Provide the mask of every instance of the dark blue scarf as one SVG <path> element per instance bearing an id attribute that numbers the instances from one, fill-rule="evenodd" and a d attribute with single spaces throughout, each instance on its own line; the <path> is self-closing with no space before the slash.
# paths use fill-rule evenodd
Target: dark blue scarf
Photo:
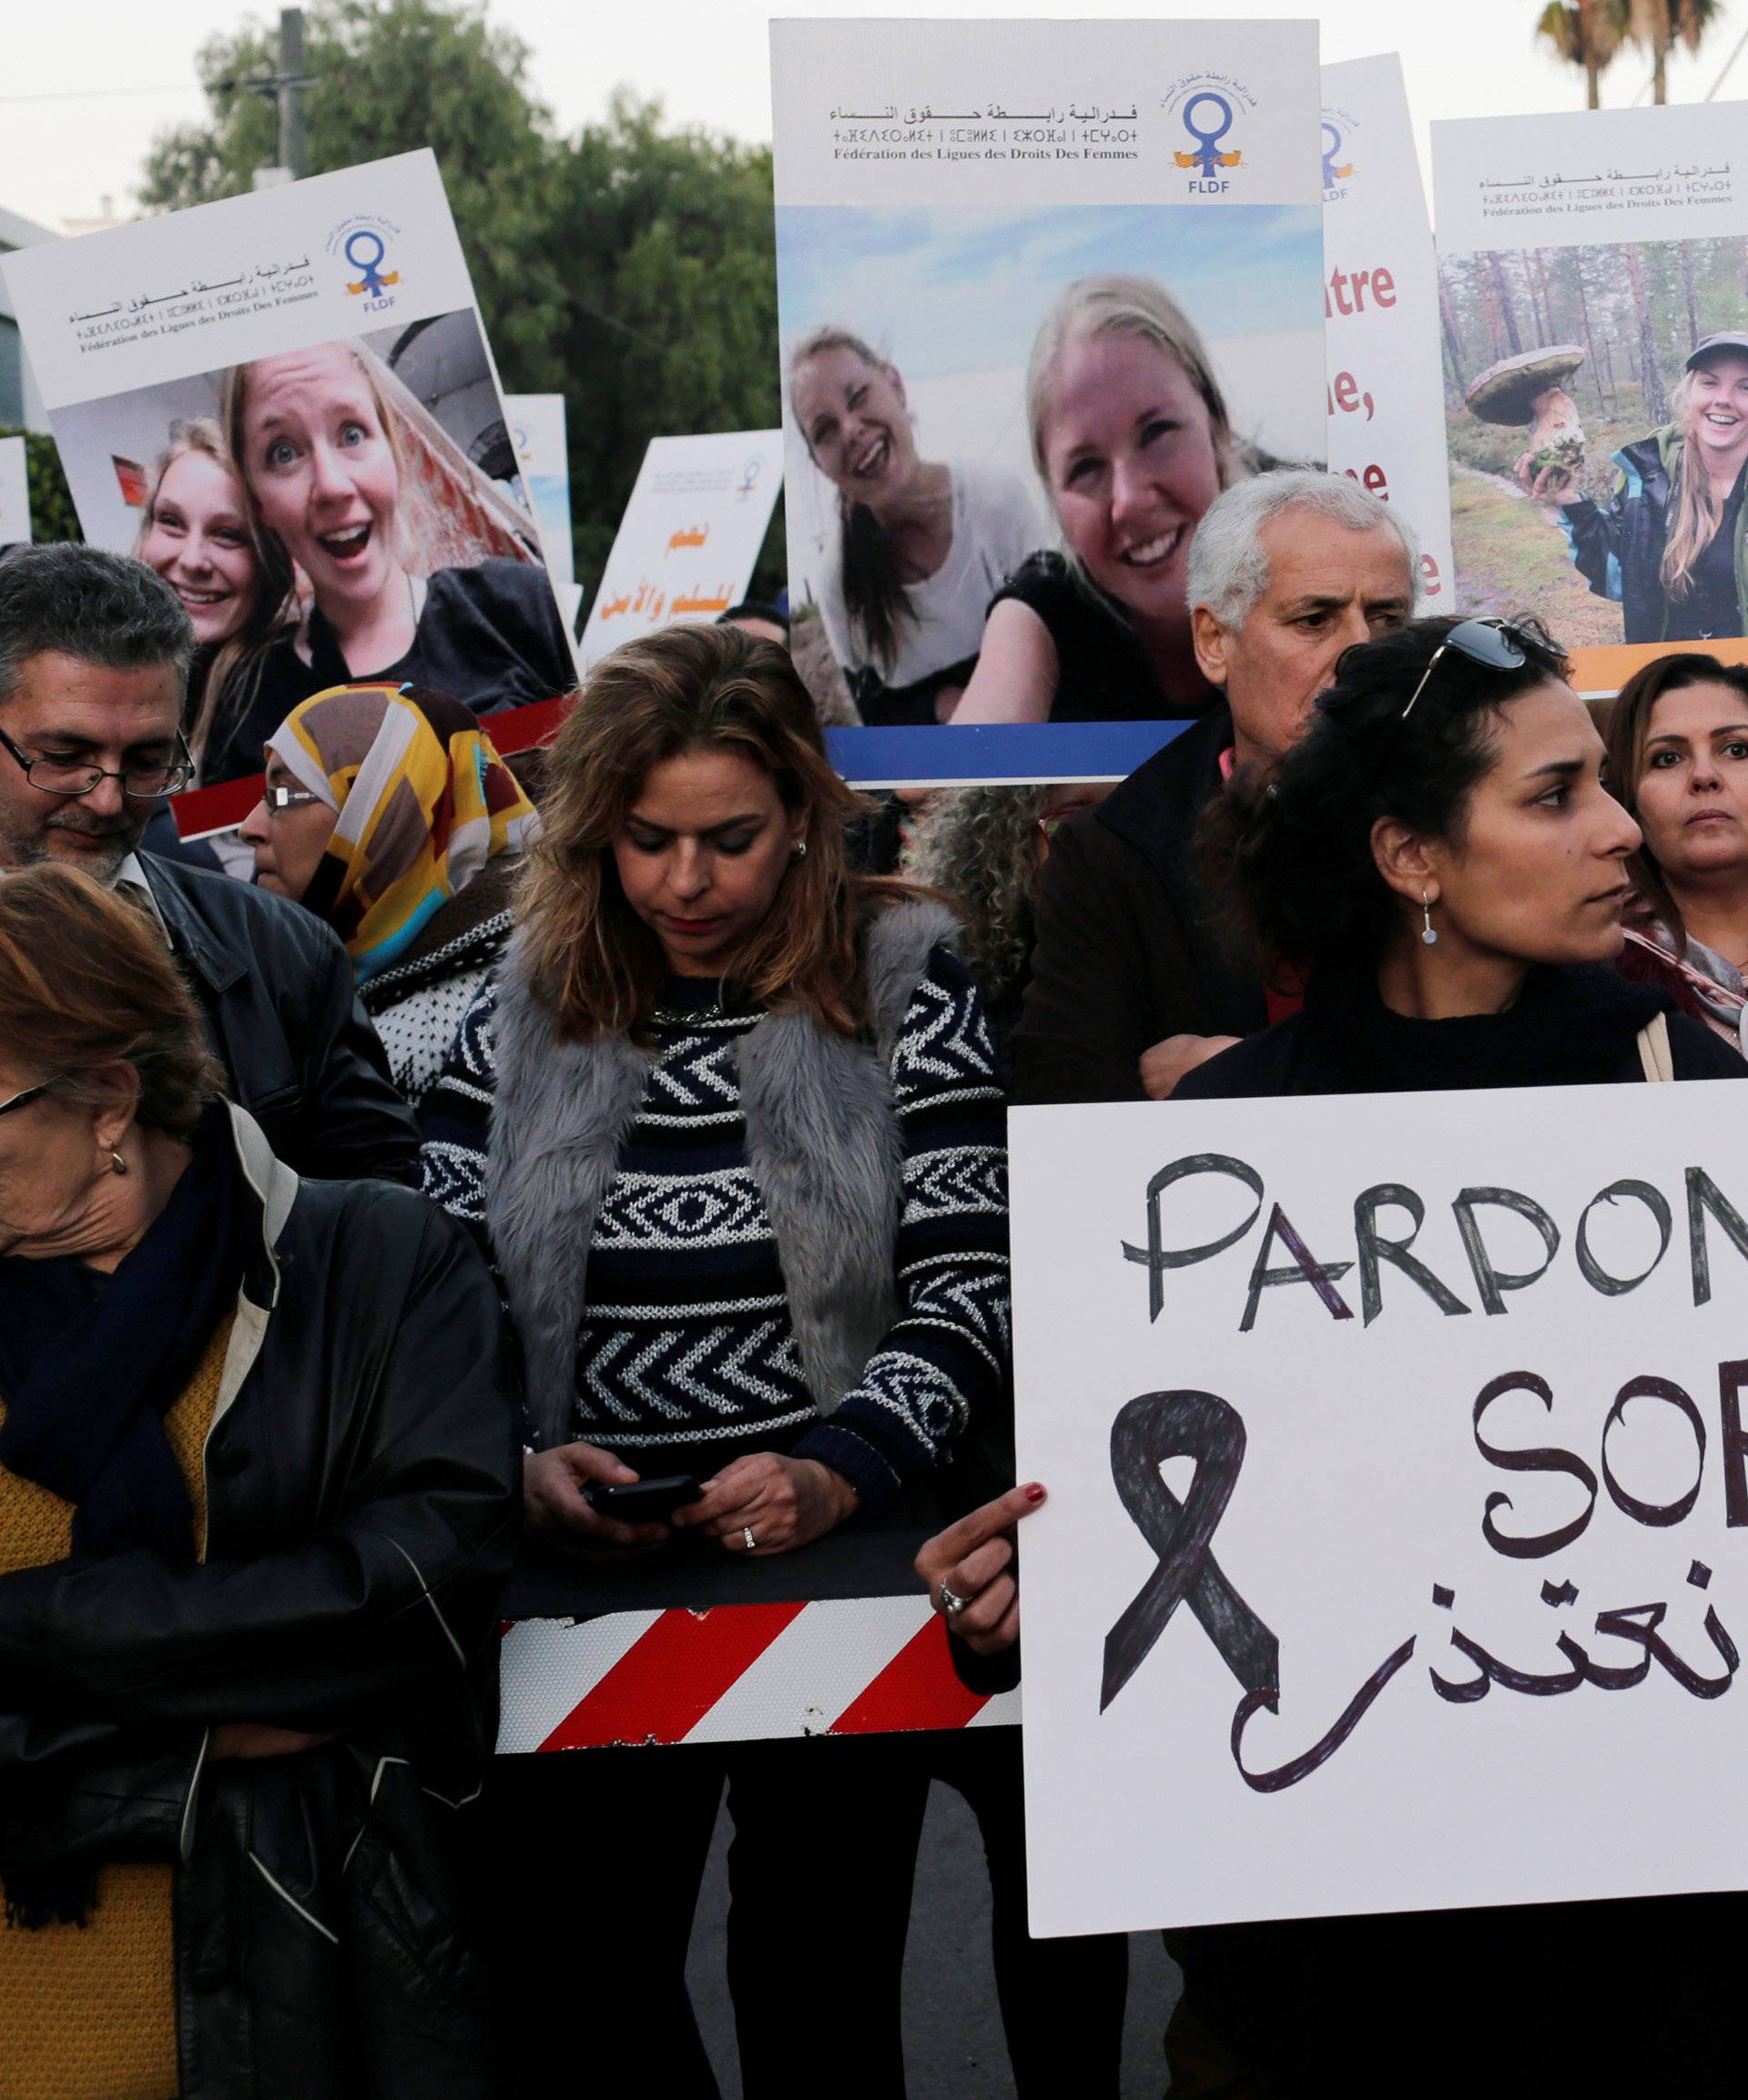
<path id="1" fill-rule="evenodd" d="M 111 1275 L 104 1279 L 75 1259 L 0 1258 L 0 1395 L 7 1404 L 0 1437 L 0 1465 L 76 1505 L 71 1543 L 75 1557 L 107 1557 L 146 1547 L 182 1565 L 195 1558 L 190 1498 L 163 1423 L 198 1366 L 215 1329 L 234 1299 L 242 1273 L 241 1241 L 237 1227 L 237 1164 L 227 1116 L 218 1110 L 208 1115 L 196 1136 L 193 1156 L 159 1215 Z"/>
<path id="2" fill-rule="evenodd" d="M 0 1258 L 0 1392 L 7 1409 L 0 1433 L 0 1465 L 74 1504 L 73 1557 L 103 1557 L 145 1548 L 183 1566 L 196 1559 L 190 1495 L 165 1429 L 165 1417 L 188 1385 L 218 1326 L 233 1304 L 243 1271 L 239 1173 L 228 1115 L 215 1108 L 197 1132 L 192 1160 L 139 1243 L 107 1279 L 74 1259 Z M 97 1866 L 89 1862 L 12 1863 L 0 1857 L 7 1920 L 22 1926 L 83 1921 L 95 1892 Z"/>

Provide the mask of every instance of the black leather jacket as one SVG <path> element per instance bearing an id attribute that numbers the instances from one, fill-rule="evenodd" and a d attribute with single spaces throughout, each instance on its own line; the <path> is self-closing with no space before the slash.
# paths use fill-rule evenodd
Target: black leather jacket
<path id="1" fill-rule="evenodd" d="M 209 1046 L 228 1070 L 234 1097 L 260 1125 L 274 1153 L 297 1173 L 325 1179 L 383 1179 L 416 1186 L 418 1134 L 412 1113 L 392 1085 L 388 1061 L 373 1029 L 356 999 L 351 962 L 332 929 L 301 908 L 241 882 L 143 853 L 138 857 L 175 953 L 206 1017 Z"/>
<path id="2" fill-rule="evenodd" d="M 160 1861 L 176 1864 L 176 1973 L 182 2100 L 477 2100 L 492 2093 L 473 1959 L 459 1930 L 453 1854 L 494 1739 L 498 1598 L 516 1537 L 520 1459 L 502 1364 L 496 1292 L 463 1230 L 420 1196 L 380 1183 L 301 1183 L 272 1159 L 249 1119 L 231 1111 L 253 1227 L 205 1466 L 208 1505 L 205 1562 L 183 1570 L 146 1550 L 0 1575 L 0 1857 L 61 1862 Z M 298 1756 L 207 1762 L 208 1730 L 229 1720 L 271 1722 L 337 1740 Z"/>

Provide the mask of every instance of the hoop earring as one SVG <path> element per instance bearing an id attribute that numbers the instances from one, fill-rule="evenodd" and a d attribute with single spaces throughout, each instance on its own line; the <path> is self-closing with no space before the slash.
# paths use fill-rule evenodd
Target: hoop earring
<path id="1" fill-rule="evenodd" d="M 118 1176 L 125 1176 L 129 1171 L 127 1162 L 117 1151 L 110 1150 L 111 1172 Z"/>
<path id="2" fill-rule="evenodd" d="M 798 839 L 792 844 L 792 857 L 798 860 L 805 859 L 808 852 L 808 845 L 806 839 Z"/>
<path id="3" fill-rule="evenodd" d="M 1432 926 L 1430 918 L 1430 908 L 1427 891 L 1423 889 L 1422 896 L 1423 916 L 1423 930 L 1420 938 L 1423 944 L 1428 946 L 1437 945 L 1439 937 Z"/>

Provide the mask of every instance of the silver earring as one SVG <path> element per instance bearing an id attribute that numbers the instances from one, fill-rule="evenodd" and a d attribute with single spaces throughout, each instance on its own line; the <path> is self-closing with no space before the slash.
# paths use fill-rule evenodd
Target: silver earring
<path id="1" fill-rule="evenodd" d="M 128 1172 L 127 1163 L 118 1151 L 112 1150 L 109 1154 L 111 1164 L 111 1170 L 117 1176 L 125 1176 Z"/>
<path id="2" fill-rule="evenodd" d="M 808 849 L 808 845 L 805 839 L 798 839 L 792 845 L 792 856 L 798 860 L 806 858 Z"/>
<path id="3" fill-rule="evenodd" d="M 1430 909 L 1428 893 L 1423 889 L 1422 896 L 1423 916 L 1423 931 L 1420 938 L 1424 945 L 1430 946 L 1438 944 L 1438 935 L 1432 926 L 1430 918 Z"/>

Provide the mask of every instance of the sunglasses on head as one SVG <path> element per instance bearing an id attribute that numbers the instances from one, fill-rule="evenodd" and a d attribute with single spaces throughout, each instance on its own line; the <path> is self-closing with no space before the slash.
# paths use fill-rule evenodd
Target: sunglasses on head
<path id="1" fill-rule="evenodd" d="M 1398 720 L 1407 719 L 1447 652 L 1452 650 L 1486 667 L 1499 670 L 1519 669 L 1533 653 L 1547 653 L 1549 643 L 1528 626 L 1518 626 L 1501 619 L 1488 617 L 1466 619 L 1454 625 L 1435 651 Z"/>

